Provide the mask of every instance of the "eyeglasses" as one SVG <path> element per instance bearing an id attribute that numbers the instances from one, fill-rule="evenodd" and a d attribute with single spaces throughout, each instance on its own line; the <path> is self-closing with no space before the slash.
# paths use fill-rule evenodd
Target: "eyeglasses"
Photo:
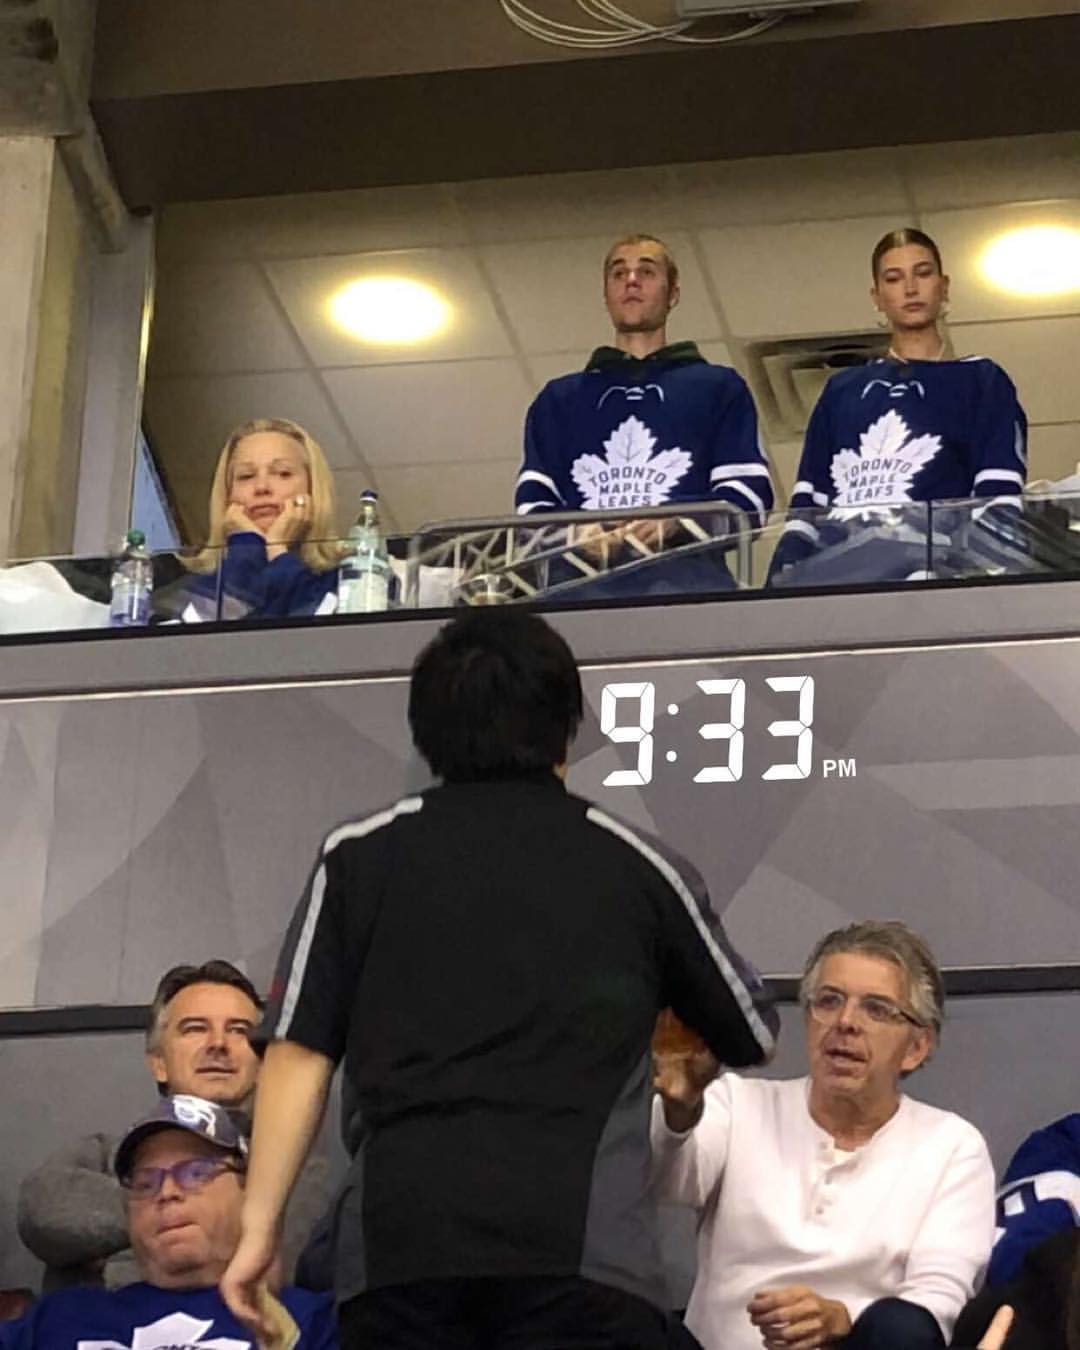
<path id="1" fill-rule="evenodd" d="M 870 995 L 855 997 L 840 989 L 826 986 L 811 994 L 806 1001 L 806 1006 L 811 1016 L 820 1024 L 830 1024 L 836 1021 L 853 999 L 855 1004 L 854 1019 L 865 1025 L 874 1026 L 895 1025 L 903 1020 L 921 1029 L 924 1025 L 915 1016 L 884 996 Z"/>
<path id="2" fill-rule="evenodd" d="M 234 1162 L 204 1157 L 196 1157 L 178 1162 L 168 1167 L 141 1167 L 133 1169 L 129 1175 L 121 1179 L 121 1183 L 129 1192 L 133 1200 L 148 1200 L 158 1196 L 167 1176 L 171 1178 L 179 1189 L 186 1194 L 199 1192 L 218 1176 L 228 1172 L 243 1173 L 243 1167 Z"/>

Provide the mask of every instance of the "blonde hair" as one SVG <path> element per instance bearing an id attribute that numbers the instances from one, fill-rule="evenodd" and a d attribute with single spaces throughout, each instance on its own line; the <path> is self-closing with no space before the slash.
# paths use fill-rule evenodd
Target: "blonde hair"
<path id="1" fill-rule="evenodd" d="M 235 450 L 245 438 L 257 433 L 275 433 L 288 437 L 300 446 L 308 474 L 311 506 L 308 528 L 297 550 L 305 564 L 313 571 L 328 571 L 340 563 L 341 549 L 336 537 L 338 533 L 333 475 L 320 446 L 309 433 L 296 423 L 284 418 L 258 418 L 243 422 L 231 432 L 219 456 L 210 491 L 209 510 L 209 529 L 205 547 L 186 564 L 194 571 L 213 572 L 220 565 L 225 538 L 225 520 L 230 498 L 232 464 Z"/>

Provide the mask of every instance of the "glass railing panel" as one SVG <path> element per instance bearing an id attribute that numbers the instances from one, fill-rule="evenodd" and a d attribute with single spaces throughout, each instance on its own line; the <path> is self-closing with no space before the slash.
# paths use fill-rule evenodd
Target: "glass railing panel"
<path id="1" fill-rule="evenodd" d="M 548 604 L 616 601 L 662 595 L 673 597 L 725 592 L 749 586 L 752 527 L 748 517 L 726 503 L 700 503 L 633 511 L 552 513 L 433 524 L 418 531 L 411 542 L 404 603 L 419 606 L 539 601 Z"/>
<path id="2" fill-rule="evenodd" d="M 887 507 L 833 509 L 828 507 L 774 513 L 758 538 L 755 554 L 755 584 L 772 589 L 841 586 L 860 584 L 891 584 L 927 579 L 931 574 L 934 544 L 929 503 L 906 503 Z"/>

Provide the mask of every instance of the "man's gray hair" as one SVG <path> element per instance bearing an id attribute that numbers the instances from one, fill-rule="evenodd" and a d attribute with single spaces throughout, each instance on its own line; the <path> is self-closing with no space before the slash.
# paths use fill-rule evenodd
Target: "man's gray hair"
<path id="1" fill-rule="evenodd" d="M 852 953 L 880 958 L 898 966 L 907 978 L 911 1014 L 924 1026 L 933 1031 L 936 1040 L 940 1037 L 944 1016 L 945 991 L 942 976 L 928 943 L 919 935 L 898 921 L 864 921 L 826 934 L 818 943 L 808 958 L 800 985 L 800 1000 L 805 1008 L 816 985 L 822 962 L 830 955 Z"/>

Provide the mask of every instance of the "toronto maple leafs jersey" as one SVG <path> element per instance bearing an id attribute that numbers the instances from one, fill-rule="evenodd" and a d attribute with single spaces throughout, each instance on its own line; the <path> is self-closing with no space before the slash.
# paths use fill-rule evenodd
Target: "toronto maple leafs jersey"
<path id="1" fill-rule="evenodd" d="M 1009 376 L 989 358 L 973 357 L 960 360 L 900 362 L 891 358 L 840 372 L 830 379 L 811 417 L 791 504 L 792 509 L 822 507 L 852 508 L 971 497 L 1019 500 L 1026 477 L 1027 421 Z"/>
<path id="2" fill-rule="evenodd" d="M 997 1198 L 998 1230 L 988 1272 L 988 1283 L 1003 1284 L 1018 1275 L 1027 1253 L 1053 1235 L 1080 1226 L 1080 1111 L 1066 1116 L 1031 1134 L 1020 1146 L 1008 1165 Z"/>
<path id="3" fill-rule="evenodd" d="M 216 1287 L 190 1290 L 169 1290 L 141 1282 L 113 1291 L 97 1288 L 66 1288 L 44 1296 L 18 1321 L 0 1323 L 0 1350 L 256 1350 L 252 1337 L 229 1311 Z M 300 1330 L 296 1350 L 337 1350 L 336 1320 L 331 1296 L 287 1287 L 279 1295 Z"/>
<path id="4" fill-rule="evenodd" d="M 640 360 L 609 346 L 595 351 L 585 370 L 550 381 L 532 404 L 526 420 L 524 460 L 516 484 L 515 507 L 520 514 L 554 510 L 611 511 L 686 501 L 722 500 L 759 519 L 774 503 L 769 471 L 759 440 L 756 412 L 747 386 L 735 370 L 706 362 L 693 342 L 670 345 Z"/>

